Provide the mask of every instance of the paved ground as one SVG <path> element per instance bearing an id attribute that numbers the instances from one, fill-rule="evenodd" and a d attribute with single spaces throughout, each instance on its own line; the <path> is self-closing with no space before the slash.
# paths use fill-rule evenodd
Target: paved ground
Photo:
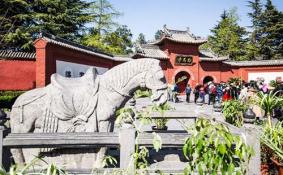
<path id="1" fill-rule="evenodd" d="M 175 110 L 172 111 L 166 114 L 165 113 L 165 117 L 182 117 L 182 119 L 170 119 L 167 125 L 168 126 L 168 130 L 184 130 L 182 125 L 186 125 L 187 126 L 193 123 L 195 119 L 191 118 L 194 117 L 199 117 L 203 116 L 209 118 L 214 118 L 221 121 L 224 121 L 221 113 L 215 112 L 213 111 L 213 107 L 214 106 L 205 104 L 201 106 L 194 104 L 196 103 L 190 102 L 192 103 L 187 103 L 185 100 L 185 96 L 179 96 L 180 101 L 177 103 L 169 102 L 169 103 Z M 139 110 L 148 106 L 152 104 L 149 98 L 140 98 L 142 99 L 137 99 L 136 104 L 136 108 Z M 143 130 L 151 130 L 151 126 L 147 126 L 143 128 L 145 129 Z"/>

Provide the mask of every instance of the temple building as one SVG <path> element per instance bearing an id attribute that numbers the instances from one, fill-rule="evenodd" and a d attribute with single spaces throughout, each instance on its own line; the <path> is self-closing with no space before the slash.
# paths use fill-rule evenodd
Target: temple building
<path id="1" fill-rule="evenodd" d="M 146 44 L 137 46 L 134 53 L 130 56 L 121 57 L 102 52 L 97 49 L 83 46 L 49 34 L 42 34 L 34 41 L 35 53 L 18 52 L 10 51 L 0 51 L 0 90 L 28 90 L 33 88 L 46 86 L 50 81 L 51 74 L 58 73 L 63 76 L 70 77 L 79 77 L 83 75 L 88 67 L 92 66 L 97 68 L 99 74 L 102 74 L 109 69 L 119 64 L 133 59 L 146 58 L 152 58 L 160 60 L 168 83 L 172 84 L 176 82 L 182 93 L 188 83 L 193 87 L 197 84 L 204 84 L 210 81 L 214 81 L 215 83 L 226 82 L 232 77 L 239 77 L 246 82 L 260 78 L 264 78 L 266 83 L 277 78 L 283 78 L 283 58 L 280 60 L 239 61 L 232 61 L 227 57 L 219 57 L 210 52 L 199 49 L 201 45 L 207 42 L 207 40 L 196 36 L 191 33 L 189 29 L 185 30 L 172 30 L 164 26 L 160 39 Z"/>
<path id="2" fill-rule="evenodd" d="M 232 61 L 227 57 L 219 57 L 209 52 L 200 50 L 199 47 L 208 41 L 192 34 L 189 29 L 183 31 L 181 30 L 176 30 L 168 29 L 165 24 L 161 37 L 159 40 L 142 45 L 137 46 L 135 54 L 131 57 L 134 59 L 143 58 L 154 58 L 160 60 L 167 79 L 168 83 L 172 84 L 176 82 L 181 92 L 185 91 L 185 87 L 188 83 L 193 87 L 197 84 L 204 84 L 210 81 L 212 81 L 216 83 L 225 82 L 231 77 L 238 77 L 247 82 L 251 80 L 255 80 L 258 78 L 264 78 L 267 84 L 270 80 L 274 80 L 279 77 L 283 78 L 283 60 L 272 60 L 250 61 Z"/>

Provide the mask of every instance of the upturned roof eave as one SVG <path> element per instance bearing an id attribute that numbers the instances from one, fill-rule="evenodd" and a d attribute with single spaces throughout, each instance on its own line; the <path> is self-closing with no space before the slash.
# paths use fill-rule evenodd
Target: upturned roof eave
<path id="1" fill-rule="evenodd" d="M 187 41 L 182 41 L 178 40 L 168 37 L 164 37 L 162 38 L 157 41 L 149 43 L 150 44 L 157 45 L 161 44 L 166 40 L 168 40 L 176 43 L 189 44 L 199 45 L 203 44 L 207 42 L 207 40 L 203 40 Z"/>

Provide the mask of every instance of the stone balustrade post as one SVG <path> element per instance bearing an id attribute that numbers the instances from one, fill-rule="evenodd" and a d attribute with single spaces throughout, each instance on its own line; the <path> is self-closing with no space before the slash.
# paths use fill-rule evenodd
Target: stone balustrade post
<path id="1" fill-rule="evenodd" d="M 261 174 L 260 170 L 261 166 L 261 162 L 260 153 L 261 155 L 260 148 L 260 133 L 259 129 L 256 125 L 250 124 L 246 124 L 245 122 L 244 127 L 244 134 L 246 138 L 245 139 L 248 145 L 252 147 L 254 151 L 254 155 L 252 156 L 250 161 L 249 161 L 247 174 L 250 175 L 257 175 Z"/>
<path id="2" fill-rule="evenodd" d="M 135 142 L 136 132 L 134 128 L 130 125 L 129 124 L 125 124 L 119 133 L 120 149 L 120 168 L 126 170 L 127 170 L 128 174 L 134 174 L 135 169 L 134 162 L 134 158 L 133 156 L 135 152 Z"/>
<path id="3" fill-rule="evenodd" d="M 0 126 L 0 166 L 3 167 L 3 143 L 4 133 L 5 127 L 4 126 Z"/>

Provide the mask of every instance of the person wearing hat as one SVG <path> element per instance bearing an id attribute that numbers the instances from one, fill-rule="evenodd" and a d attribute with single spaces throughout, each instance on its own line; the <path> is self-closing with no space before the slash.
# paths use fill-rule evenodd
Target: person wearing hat
<path id="1" fill-rule="evenodd" d="M 257 97 L 258 90 L 254 89 L 256 88 L 250 87 L 248 90 L 248 100 L 253 101 L 257 101 L 258 99 L 258 95 Z M 251 104 L 250 106 L 255 114 L 256 114 L 256 117 L 263 117 L 264 115 L 264 111 L 256 104 Z"/>

